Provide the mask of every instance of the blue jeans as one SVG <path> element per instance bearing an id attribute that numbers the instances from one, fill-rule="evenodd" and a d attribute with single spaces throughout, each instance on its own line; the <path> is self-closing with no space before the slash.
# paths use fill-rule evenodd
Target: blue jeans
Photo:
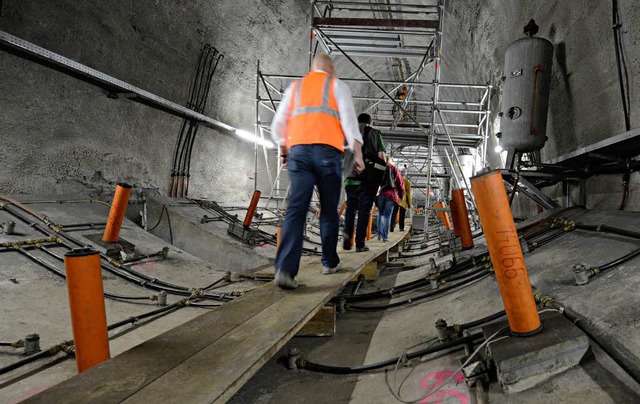
<path id="1" fill-rule="evenodd" d="M 289 150 L 287 163 L 290 180 L 290 188 L 289 203 L 281 230 L 281 241 L 276 256 L 275 266 L 277 271 L 283 271 L 292 277 L 296 276 L 299 270 L 303 244 L 303 236 L 307 213 L 315 185 L 317 185 L 319 191 L 321 208 L 320 219 L 320 228 L 322 248 L 322 266 L 333 268 L 339 264 L 340 260 L 337 254 L 337 246 L 339 230 L 338 205 L 341 191 L 342 169 L 342 153 L 333 147 L 317 144 L 312 145 L 295 145 Z"/>
<path id="2" fill-rule="evenodd" d="M 345 240 L 350 240 L 354 230 L 354 223 L 356 228 L 355 239 L 355 244 L 357 248 L 361 248 L 365 246 L 365 241 L 368 223 L 375 194 L 368 190 L 362 185 L 349 185 L 345 187 L 346 194 L 345 227 Z M 357 225 L 355 222 L 356 211 L 358 214 Z"/>
<path id="3" fill-rule="evenodd" d="M 393 200 L 383 195 L 378 195 L 378 209 L 379 209 L 377 225 L 377 231 L 378 237 L 384 240 L 388 240 L 388 235 L 390 227 L 391 218 L 395 204 Z"/>

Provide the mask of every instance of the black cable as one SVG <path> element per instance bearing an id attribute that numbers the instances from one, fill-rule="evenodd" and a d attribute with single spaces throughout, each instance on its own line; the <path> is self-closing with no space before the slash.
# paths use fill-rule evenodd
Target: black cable
<path id="1" fill-rule="evenodd" d="M 350 311 L 366 311 L 370 312 L 375 311 L 383 311 L 389 309 L 408 305 L 425 299 L 443 294 L 457 288 L 458 287 L 473 283 L 474 281 L 479 280 L 491 274 L 489 271 L 483 271 L 478 273 L 477 273 L 464 280 L 454 284 L 448 284 L 445 286 L 435 290 L 430 291 L 418 296 L 395 302 L 383 305 L 348 305 L 347 308 Z"/>
<path id="2" fill-rule="evenodd" d="M 535 249 L 543 246 L 554 240 L 567 233 L 564 229 L 560 229 L 559 231 L 550 235 L 546 236 L 534 241 L 529 241 L 528 245 L 530 249 Z"/>
<path id="3" fill-rule="evenodd" d="M 16 250 L 18 252 L 26 256 L 43 267 L 47 269 L 53 273 L 65 279 L 66 279 L 66 274 L 54 266 L 39 258 L 31 254 L 22 248 L 21 248 Z M 111 299 L 118 300 L 150 300 L 150 296 L 129 296 L 121 295 L 104 291 L 104 296 Z M 41 250 L 51 255 L 52 253 L 42 246 Z"/>
<path id="4" fill-rule="evenodd" d="M 184 307 L 191 306 L 205 308 L 212 308 L 217 306 L 206 304 L 198 304 L 192 303 L 186 304 L 185 299 L 172 304 L 122 320 L 107 326 L 107 330 L 110 331 L 122 326 L 147 318 L 175 311 Z M 34 362 L 39 359 L 54 355 L 61 351 L 61 346 L 71 346 L 73 341 L 67 342 L 40 352 L 22 360 L 13 363 L 0 369 L 0 375 L 4 374 L 21 367 Z"/>
<path id="5" fill-rule="evenodd" d="M 183 296 L 191 296 L 192 292 L 192 288 L 172 284 L 168 282 L 156 279 L 135 271 L 123 266 L 117 267 L 111 264 L 101 263 L 101 267 L 111 273 L 131 282 L 136 283 L 143 287 L 148 287 L 155 290 L 164 291 L 171 294 Z M 22 213 L 15 211 L 18 209 L 24 209 L 21 206 L 5 205 L 5 210 L 43 234 L 50 237 L 53 236 L 63 239 L 61 245 L 69 249 L 74 247 L 63 241 L 66 240 L 79 247 L 84 247 L 86 243 L 83 243 L 59 229 L 56 233 L 38 222 L 30 222 Z M 203 298 L 221 300 L 231 300 L 234 298 L 226 294 L 208 293 L 201 297 Z M 41 221 L 46 220 L 27 210 L 29 214 L 34 216 Z M 103 253 L 99 255 L 107 261 L 112 259 Z M 46 225 L 56 227 L 53 223 L 50 222 Z"/>
<path id="6" fill-rule="evenodd" d="M 619 9 L 617 0 L 612 0 L 612 17 L 613 23 L 612 27 L 613 31 L 617 70 L 622 101 L 623 111 L 626 131 L 629 131 L 631 128 L 629 112 L 630 106 L 630 99 L 626 94 L 630 92 L 628 88 L 629 84 L 628 73 L 624 56 L 624 49 L 622 46 L 622 39 L 620 31 L 621 25 L 620 20 Z M 624 81 L 626 77 L 626 90 Z M 624 66 L 624 73 L 623 70 L 623 64 Z"/>
<path id="7" fill-rule="evenodd" d="M 343 297 L 348 302 L 358 302 L 392 297 L 400 295 L 406 292 L 412 291 L 418 288 L 430 285 L 432 279 L 423 279 L 425 278 L 412 281 L 390 288 L 367 293 L 353 296 L 349 296 Z M 455 266 L 441 272 L 438 277 L 433 279 L 439 280 L 443 279 L 469 269 L 469 263 L 466 261 L 457 266 Z M 336 301 L 342 299 L 342 297 L 333 299 Z M 464 274 L 463 278 L 472 274 Z M 485 270 L 481 266 L 478 270 Z"/>
<path id="8" fill-rule="evenodd" d="M 297 359 L 296 364 L 299 368 L 317 372 L 336 374 L 356 374 L 384 368 L 396 364 L 399 360 L 404 359 L 408 360 L 439 352 L 460 346 L 466 343 L 477 341 L 483 338 L 483 333 L 477 333 L 464 337 L 449 341 L 443 342 L 437 345 L 428 347 L 414 352 L 408 353 L 402 357 L 397 357 L 371 364 L 354 367 L 342 367 L 319 364 L 302 359 Z"/>
<path id="9" fill-rule="evenodd" d="M 475 328 L 479 326 L 506 316 L 506 311 L 502 309 L 502 311 L 495 313 L 477 320 L 472 321 L 467 323 L 460 324 L 459 327 L 460 331 Z"/>
<path id="10" fill-rule="evenodd" d="M 619 235 L 636 239 L 640 239 L 640 232 L 633 231 L 616 227 L 610 226 L 603 224 L 597 225 L 593 225 L 576 222 L 575 225 L 576 229 L 597 232 L 606 232 Z"/>
<path id="11" fill-rule="evenodd" d="M 608 263 L 595 267 L 601 272 L 610 269 L 627 261 L 628 261 L 637 256 L 640 255 L 640 248 L 639 248 L 623 256 Z"/>
<path id="12" fill-rule="evenodd" d="M 44 350 L 32 355 L 13 363 L 1 368 L 0 369 L 0 375 L 7 373 L 14 370 L 43 358 L 57 354 L 60 350 L 55 347 L 48 350 Z"/>
<path id="13" fill-rule="evenodd" d="M 160 314 L 176 310 L 186 306 L 185 305 L 184 301 L 179 301 L 174 303 L 139 315 L 133 316 L 127 319 L 119 321 L 110 325 L 108 325 L 107 330 L 110 331 L 117 328 L 127 324 L 138 322 L 140 320 Z"/>

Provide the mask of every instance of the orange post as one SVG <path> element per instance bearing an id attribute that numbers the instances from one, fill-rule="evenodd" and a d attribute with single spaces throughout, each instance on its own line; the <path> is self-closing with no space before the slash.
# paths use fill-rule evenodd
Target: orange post
<path id="1" fill-rule="evenodd" d="M 277 230 L 277 234 L 276 247 L 279 248 L 281 235 L 281 227 L 282 226 L 278 225 Z"/>
<path id="2" fill-rule="evenodd" d="M 457 219 L 454 216 L 454 227 L 457 221 L 458 224 L 461 242 L 463 249 L 468 249 L 474 246 L 473 238 L 470 225 L 467 208 L 464 195 L 464 189 L 457 189 L 452 191 L 453 199 L 452 207 L 455 205 L 455 215 Z M 452 217 L 454 214 L 452 209 L 452 211 Z"/>
<path id="3" fill-rule="evenodd" d="M 65 254 L 64 260 L 65 266 L 75 353 L 78 372 L 82 372 L 109 359 L 110 357 L 101 266 L 99 253 L 93 249 L 86 248 L 76 248 Z"/>
<path id="4" fill-rule="evenodd" d="M 460 225 L 458 222 L 458 217 L 456 211 L 456 207 L 453 199 L 452 198 L 449 202 L 449 207 L 453 226 L 454 234 L 457 237 L 461 236 L 460 235 Z"/>
<path id="5" fill-rule="evenodd" d="M 444 225 L 447 229 L 451 229 L 451 222 L 447 213 L 448 212 L 442 211 L 438 211 L 437 214 L 440 219 L 443 223 Z M 434 207 L 439 208 L 446 209 L 446 205 L 445 202 L 440 202 L 433 205 Z"/>
<path id="6" fill-rule="evenodd" d="M 261 194 L 260 190 L 256 190 L 253 194 L 251 201 L 249 206 L 243 223 L 244 227 L 248 227 L 252 224 L 253 217 L 256 211 L 257 207 Z"/>
<path id="7" fill-rule="evenodd" d="M 343 214 L 345 210 L 347 205 L 345 200 L 342 205 L 339 211 L 338 217 L 339 216 L 340 218 Z"/>
<path id="8" fill-rule="evenodd" d="M 523 336 L 531 335 L 539 331 L 542 327 L 536 306 L 518 236 L 516 230 L 507 196 L 500 171 L 494 171 L 471 178 L 471 185 L 486 239 L 490 255 L 512 333 Z"/>
<path id="9" fill-rule="evenodd" d="M 369 216 L 367 228 L 366 233 L 366 239 L 367 241 L 371 239 L 372 230 L 373 212 L 371 212 Z"/>
<path id="10" fill-rule="evenodd" d="M 121 227 L 128 203 L 132 186 L 125 183 L 118 183 L 115 192 L 106 226 L 103 236 L 103 241 L 115 243 L 118 239 Z"/>

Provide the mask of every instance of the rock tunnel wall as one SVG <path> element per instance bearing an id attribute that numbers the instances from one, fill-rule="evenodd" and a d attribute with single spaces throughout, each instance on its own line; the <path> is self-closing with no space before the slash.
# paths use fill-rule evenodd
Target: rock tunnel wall
<path id="1" fill-rule="evenodd" d="M 225 55 L 213 82 L 206 114 L 233 126 L 252 131 L 254 121 L 255 73 L 257 59 L 265 72 L 304 74 L 307 67 L 309 2 L 305 0 L 182 1 L 178 2 L 107 0 L 89 2 L 29 0 L 3 0 L 0 29 L 178 103 L 185 105 L 200 46 L 209 42 Z M 173 150 L 182 119 L 130 101 L 107 99 L 103 90 L 1 51 L 0 56 L 0 162 L 0 190 L 9 193 L 56 193 L 81 192 L 93 195 L 110 195 L 115 181 L 128 181 L 166 194 Z M 522 27 L 533 17 L 541 27 L 538 35 L 550 39 L 554 45 L 554 55 L 547 144 L 542 153 L 543 161 L 624 132 L 624 126 L 611 29 L 611 2 L 592 0 L 513 2 L 493 0 L 446 1 L 442 81 L 494 84 L 492 110 L 499 111 L 503 57 L 508 44 L 523 36 Z M 192 164 L 191 195 L 221 201 L 247 201 L 253 187 L 254 154 L 252 145 L 203 127 L 198 134 Z M 632 128 L 640 126 L 639 58 L 640 4 L 634 0 L 619 0 L 630 87 Z M 588 181 L 589 207 L 615 208 L 619 202 L 620 178 L 605 175 Z M 633 174 L 629 209 L 640 209 L 640 180 Z M 269 190 L 260 154 L 259 189 Z M 492 168 L 499 165 L 494 139 L 488 150 Z M 373 73 L 387 73 L 388 64 L 371 64 L 367 70 Z M 350 64 L 337 60 L 338 74 L 346 74 Z"/>
<path id="2" fill-rule="evenodd" d="M 275 70 L 284 64 L 292 71 L 304 72 L 307 65 L 306 53 L 308 48 L 308 0 L 235 1 L 153 1 L 99 0 L 88 2 L 62 0 L 54 2 L 42 0 L 3 0 L 0 29 L 21 38 L 182 105 L 186 104 L 198 56 L 203 45 L 209 43 L 225 55 L 214 76 L 205 114 L 235 127 L 253 131 L 256 63 L 259 59 L 265 68 Z M 4 193 L 83 193 L 95 196 L 110 196 L 116 181 L 126 181 L 166 195 L 170 180 L 171 161 L 182 119 L 123 98 L 110 100 L 103 90 L 51 69 L 0 51 L 0 177 L 0 189 Z M 190 196 L 225 202 L 247 200 L 253 191 L 254 145 L 203 127 L 199 130 L 192 159 Z M 262 153 L 260 149 L 259 189 L 268 190 Z"/>
<path id="3" fill-rule="evenodd" d="M 625 132 L 624 118 L 615 59 L 615 53 L 612 29 L 612 1 L 584 0 L 543 0 L 532 2 L 487 0 L 448 0 L 446 4 L 445 29 L 443 53 L 443 81 L 488 82 L 494 86 L 492 110 L 498 112 L 502 85 L 504 54 L 509 44 L 523 36 L 523 28 L 532 17 L 541 28 L 537 35 L 548 39 L 554 44 L 554 53 L 547 132 L 548 142 L 541 152 L 543 161 L 565 154 L 579 148 Z M 628 70 L 631 105 L 631 129 L 640 127 L 640 25 L 640 2 L 633 0 L 619 0 L 622 36 Z M 619 205 L 622 179 L 618 176 L 602 176 L 590 179 L 587 184 L 588 207 L 614 209 Z M 640 210 L 640 179 L 636 173 L 631 176 L 631 196 L 626 209 Z M 494 137 L 489 149 L 492 169 L 499 165 L 498 155 L 493 151 L 496 145 Z M 498 118 L 494 113 L 495 129 L 499 130 Z M 560 193 L 559 189 L 546 188 L 548 192 Z"/>

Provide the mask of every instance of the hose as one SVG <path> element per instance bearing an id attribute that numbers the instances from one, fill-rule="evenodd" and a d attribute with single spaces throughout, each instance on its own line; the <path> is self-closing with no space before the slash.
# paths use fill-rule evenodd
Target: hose
<path id="1" fill-rule="evenodd" d="M 67 240 L 76 246 L 81 247 L 85 246 L 85 244 L 65 233 L 56 224 L 25 207 L 18 202 L 0 195 L 0 199 L 8 200 L 13 204 L 9 206 L 4 206 L 5 210 L 26 223 L 35 229 L 50 237 L 56 236 L 62 239 L 61 245 L 69 249 L 74 248 L 63 240 Z M 112 259 L 102 252 L 100 256 L 107 261 L 107 264 L 101 262 L 101 267 L 111 273 L 131 282 L 136 283 L 143 287 L 148 287 L 155 290 L 164 291 L 171 294 L 183 296 L 190 296 L 192 292 L 192 288 L 176 285 L 150 277 L 132 270 L 122 265 L 118 265 L 116 261 Z M 216 300 L 231 300 L 234 298 L 228 294 L 206 293 L 201 297 Z M 32 215 L 47 224 L 48 228 L 44 227 L 38 223 L 31 222 L 20 213 L 13 208 L 22 210 Z"/>
<path id="2" fill-rule="evenodd" d="M 21 248 L 14 251 L 16 251 L 32 260 L 53 273 L 65 279 L 66 279 L 66 274 L 54 266 L 39 258 L 28 252 L 25 249 Z M 151 296 L 129 296 L 121 295 L 105 291 L 104 294 L 105 297 L 116 300 L 156 300 Z M 41 247 L 41 250 L 49 254 L 48 255 L 57 256 L 54 254 L 44 247 Z"/>
<path id="3" fill-rule="evenodd" d="M 437 345 L 413 352 L 407 354 L 403 357 L 397 357 L 371 364 L 353 367 L 343 367 L 324 365 L 308 361 L 304 359 L 297 359 L 296 364 L 298 368 L 316 372 L 335 374 L 356 374 L 384 368 L 396 364 L 399 360 L 406 359 L 407 360 L 443 351 L 461 346 L 466 343 L 477 341 L 483 338 L 483 333 L 477 333 L 472 335 L 460 338 L 455 340 L 443 342 Z"/>
<path id="4" fill-rule="evenodd" d="M 46 350 L 41 351 L 4 367 L 0 368 L 0 375 L 2 375 L 26 365 L 34 362 L 40 359 L 55 355 L 62 351 L 71 352 L 73 341 L 67 341 L 52 347 Z"/>
<path id="5" fill-rule="evenodd" d="M 174 311 L 186 306 L 185 299 L 157 309 L 139 315 L 133 316 L 127 319 L 119 321 L 110 325 L 108 325 L 107 330 L 110 331 L 117 328 L 128 324 L 137 322 L 140 320 L 157 315 Z"/>
<path id="6" fill-rule="evenodd" d="M 629 96 L 630 92 L 628 87 L 629 83 L 628 73 L 622 45 L 622 39 L 620 31 L 621 25 L 620 20 L 619 9 L 617 0 L 612 0 L 612 27 L 613 31 L 617 70 L 623 109 L 624 119 L 626 131 L 631 129 L 629 109 L 630 109 L 630 101 Z M 625 86 L 624 79 L 626 79 L 626 91 Z"/>
<path id="7" fill-rule="evenodd" d="M 181 300 L 169 305 L 116 322 L 107 326 L 107 330 L 110 331 L 122 326 L 147 318 L 175 311 L 186 306 L 203 307 L 201 308 L 218 307 L 211 305 L 199 305 L 194 303 L 190 300 L 192 297 Z M 30 356 L 24 359 L 11 364 L 0 369 L 0 375 L 4 374 L 21 367 L 34 362 L 39 359 L 55 355 L 61 351 L 71 353 L 74 341 L 67 341 Z"/>
<path id="8" fill-rule="evenodd" d="M 467 260 L 454 267 L 448 269 L 433 275 L 438 275 L 431 278 L 412 281 L 390 288 L 364 294 L 347 296 L 345 298 L 347 302 L 352 302 L 372 300 L 393 297 L 412 290 L 429 285 L 430 285 L 432 279 L 435 280 L 445 279 L 450 276 L 471 268 L 474 265 L 469 265 L 473 260 Z"/>
<path id="9" fill-rule="evenodd" d="M 582 230 L 598 232 L 606 232 L 619 235 L 636 239 L 640 239 L 640 232 L 637 232 L 616 227 L 606 225 L 606 224 L 593 225 L 576 222 L 575 225 L 576 228 Z"/>
<path id="10" fill-rule="evenodd" d="M 640 248 L 637 249 L 623 256 L 608 263 L 607 263 L 594 268 L 598 270 L 598 272 L 602 272 L 612 268 L 625 262 L 628 261 L 637 256 L 640 255 Z"/>
<path id="11" fill-rule="evenodd" d="M 423 294 L 415 297 L 383 305 L 368 305 L 364 306 L 358 305 L 349 305 L 345 308 L 350 311 L 361 311 L 365 312 L 382 311 L 389 309 L 407 305 L 448 292 L 458 287 L 470 284 L 485 277 L 489 276 L 492 273 L 488 271 L 482 271 L 460 282 L 451 285 L 447 284 L 446 286 Z"/>
<path id="12" fill-rule="evenodd" d="M 640 359 L 633 353 L 616 341 L 601 331 L 588 319 L 569 308 L 556 301 L 553 297 L 546 295 L 539 290 L 533 287 L 535 300 L 539 305 L 556 309 L 581 330 L 601 349 L 637 383 L 640 383 Z"/>
<path id="13" fill-rule="evenodd" d="M 475 328 L 495 320 L 497 320 L 505 316 L 507 311 L 503 310 L 501 311 L 487 316 L 480 319 L 458 325 L 457 328 L 460 332 L 469 329 Z"/>

